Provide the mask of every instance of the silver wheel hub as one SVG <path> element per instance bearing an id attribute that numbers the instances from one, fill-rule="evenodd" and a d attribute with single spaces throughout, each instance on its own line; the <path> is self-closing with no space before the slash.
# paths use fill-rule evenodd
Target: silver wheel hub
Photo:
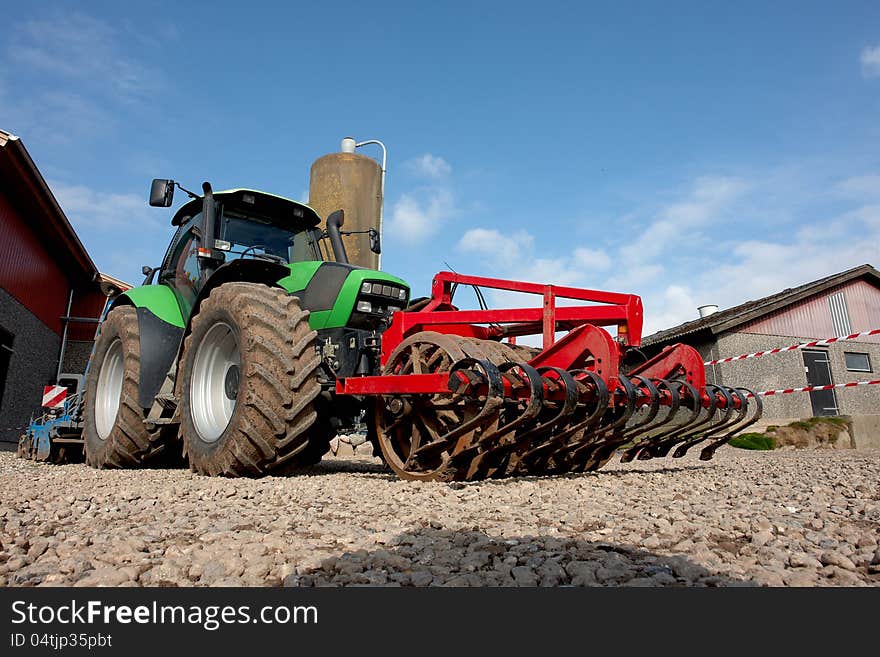
<path id="1" fill-rule="evenodd" d="M 107 440 L 115 424 L 121 397 L 124 374 L 124 360 L 121 341 L 118 337 L 108 348 L 102 363 L 95 394 L 95 420 L 97 433 L 101 440 Z"/>
<path id="2" fill-rule="evenodd" d="M 198 345 L 192 370 L 189 390 L 191 414 L 196 431 L 202 440 L 209 443 L 217 441 L 223 433 L 231 420 L 235 407 L 240 381 L 240 351 L 237 336 L 228 324 L 219 322 L 209 329 Z"/>

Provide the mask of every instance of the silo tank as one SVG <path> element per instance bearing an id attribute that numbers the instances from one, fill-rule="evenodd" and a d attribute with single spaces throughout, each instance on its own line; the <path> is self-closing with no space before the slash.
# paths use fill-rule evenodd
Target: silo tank
<path id="1" fill-rule="evenodd" d="M 382 200 L 381 195 L 381 168 L 375 159 L 354 153 L 337 152 L 326 155 L 313 162 L 310 174 L 309 205 L 317 211 L 325 222 L 330 213 L 342 208 L 345 214 L 343 231 L 363 231 L 374 228 L 381 233 L 380 218 Z M 351 264 L 378 270 L 379 256 L 370 250 L 370 239 L 367 233 L 343 236 L 343 241 Z"/>

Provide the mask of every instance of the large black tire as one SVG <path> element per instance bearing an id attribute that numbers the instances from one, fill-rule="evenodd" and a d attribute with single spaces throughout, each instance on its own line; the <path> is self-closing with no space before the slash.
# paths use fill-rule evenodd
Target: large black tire
<path id="1" fill-rule="evenodd" d="M 95 468 L 128 468 L 141 467 L 154 464 L 161 455 L 171 448 L 175 437 L 167 431 L 148 432 L 144 424 L 145 412 L 138 403 L 138 387 L 141 357 L 137 315 L 134 306 L 120 306 L 110 312 L 102 325 L 86 379 L 83 415 L 83 433 L 86 462 Z M 110 420 L 105 417 L 100 432 L 96 409 L 109 387 L 105 385 L 99 386 L 102 371 L 108 361 L 108 352 L 112 361 L 120 356 L 121 375 L 122 379 L 115 419 Z"/>
<path id="2" fill-rule="evenodd" d="M 278 289 L 251 283 L 228 283 L 215 288 L 202 303 L 185 341 L 177 392 L 180 401 L 182 438 L 191 469 L 199 473 L 214 476 L 259 476 L 270 473 L 283 474 L 314 461 L 319 446 L 310 444 L 316 419 L 315 401 L 321 390 L 316 373 L 321 360 L 316 350 L 316 332 L 309 328 L 308 311 L 300 309 L 299 300 Z M 222 341 L 237 340 L 238 371 L 230 375 L 232 366 L 226 366 L 222 391 L 233 405 L 224 430 L 222 414 L 205 414 L 206 402 L 212 410 L 215 397 L 195 391 L 199 381 L 216 380 L 206 373 L 223 370 L 207 355 L 220 346 L 214 346 L 218 330 L 223 336 Z M 222 419 L 207 425 L 205 417 Z M 199 350 L 204 344 L 204 354 L 200 359 Z"/>

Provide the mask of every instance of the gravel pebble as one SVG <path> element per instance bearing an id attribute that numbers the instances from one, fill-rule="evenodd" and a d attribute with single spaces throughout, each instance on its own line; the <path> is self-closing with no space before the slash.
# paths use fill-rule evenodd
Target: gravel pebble
<path id="1" fill-rule="evenodd" d="M 880 451 L 798 450 L 747 452 L 725 447 L 709 463 L 688 457 L 610 464 L 598 472 L 578 475 L 448 484 L 400 481 L 370 456 L 332 457 L 299 476 L 252 480 L 201 477 L 185 470 L 98 471 L 79 464 L 56 466 L 19 460 L 11 453 L 0 454 L 0 586 L 571 586 L 880 586 Z"/>

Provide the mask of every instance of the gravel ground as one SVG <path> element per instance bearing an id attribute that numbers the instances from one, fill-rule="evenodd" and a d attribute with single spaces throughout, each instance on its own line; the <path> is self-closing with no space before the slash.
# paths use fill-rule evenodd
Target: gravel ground
<path id="1" fill-rule="evenodd" d="M 783 451 L 759 453 L 723 448 L 712 462 L 665 459 L 606 467 L 602 471 L 585 475 L 458 484 L 400 482 L 371 457 L 329 458 L 302 476 L 253 480 L 208 479 L 183 470 L 97 471 L 82 465 L 55 466 L 18 460 L 11 453 L 0 453 L 0 584 L 10 586 L 370 585 L 446 585 L 819 586 L 880 585 L 880 451 Z"/>

